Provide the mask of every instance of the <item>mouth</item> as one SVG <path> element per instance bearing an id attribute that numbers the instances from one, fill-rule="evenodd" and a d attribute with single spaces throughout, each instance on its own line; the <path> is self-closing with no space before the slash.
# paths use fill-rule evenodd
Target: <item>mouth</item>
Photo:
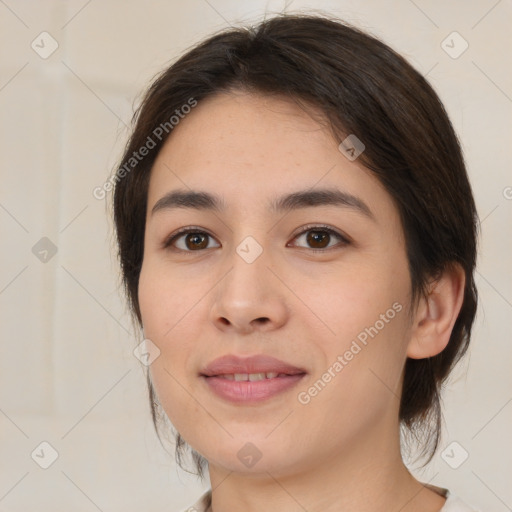
<path id="1" fill-rule="evenodd" d="M 269 356 L 260 355 L 247 358 L 242 358 L 232 355 L 228 355 L 217 359 L 205 368 L 199 375 L 205 383 L 209 391 L 223 400 L 239 404 L 259 403 L 291 390 L 308 374 L 305 370 L 296 366 L 289 364 Z"/>

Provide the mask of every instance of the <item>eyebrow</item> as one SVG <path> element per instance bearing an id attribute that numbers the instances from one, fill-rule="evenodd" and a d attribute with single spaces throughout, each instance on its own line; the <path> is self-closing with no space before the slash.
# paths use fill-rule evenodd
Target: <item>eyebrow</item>
<path id="1" fill-rule="evenodd" d="M 272 213 L 281 213 L 304 208 L 330 205 L 353 210 L 364 215 L 375 222 L 375 217 L 370 209 L 360 198 L 338 189 L 326 188 L 305 190 L 291 193 L 272 200 L 268 203 L 269 209 Z M 166 194 L 157 201 L 151 211 L 151 216 L 159 211 L 177 208 L 184 208 L 215 211 L 220 213 L 226 209 L 225 203 L 221 197 L 206 192 L 187 190 L 175 190 Z"/>

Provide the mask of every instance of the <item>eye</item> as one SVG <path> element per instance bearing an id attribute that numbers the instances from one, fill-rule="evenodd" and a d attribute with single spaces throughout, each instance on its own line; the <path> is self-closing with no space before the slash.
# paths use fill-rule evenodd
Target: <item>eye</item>
<path id="1" fill-rule="evenodd" d="M 309 225 L 302 228 L 300 232 L 294 236 L 294 240 L 304 238 L 307 244 L 311 246 L 306 248 L 313 252 L 325 252 L 332 247 L 348 245 L 350 241 L 340 233 L 329 226 L 317 225 Z M 171 249 L 190 253 L 212 248 L 209 243 L 209 239 L 213 239 L 213 236 L 197 227 L 186 227 L 171 235 L 164 241 L 163 246 L 166 249 L 173 248 Z M 333 245 L 329 245 L 333 237 L 339 240 L 338 244 Z"/>
<path id="2" fill-rule="evenodd" d="M 319 225 L 321 226 L 309 226 L 304 227 L 294 238 L 294 240 L 304 238 L 307 244 L 308 244 L 312 247 L 305 247 L 314 252 L 326 252 L 325 249 L 329 249 L 337 245 L 340 246 L 348 245 L 350 243 L 347 238 L 337 231 L 327 226 Z M 341 241 L 337 244 L 329 246 L 329 244 L 333 237 Z"/>
<path id="3" fill-rule="evenodd" d="M 167 238 L 163 245 L 164 248 L 169 248 L 173 245 L 175 249 L 185 252 L 195 252 L 201 250 L 210 248 L 208 239 L 212 238 L 211 235 L 197 227 L 187 227 L 189 228 L 184 228 L 173 234 Z"/>

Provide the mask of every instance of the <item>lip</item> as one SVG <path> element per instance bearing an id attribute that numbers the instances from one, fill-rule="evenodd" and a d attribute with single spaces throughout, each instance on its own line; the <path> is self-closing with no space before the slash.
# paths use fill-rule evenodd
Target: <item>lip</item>
<path id="1" fill-rule="evenodd" d="M 215 360 L 211 363 L 200 373 L 200 377 L 204 380 L 211 391 L 221 398 L 236 403 L 258 403 L 289 390 L 305 377 L 307 372 L 303 369 L 272 357 L 263 355 L 259 355 L 243 358 L 233 355 L 226 355 Z M 285 374 L 274 378 L 255 381 L 236 381 L 223 378 L 222 375 L 229 374 L 270 373 Z"/>
<path id="2" fill-rule="evenodd" d="M 305 369 L 295 366 L 270 356 L 262 354 L 243 358 L 238 356 L 229 354 L 218 358 L 211 362 L 201 371 L 201 375 L 208 377 L 216 376 L 226 374 L 234 374 L 265 373 L 270 372 L 281 373 L 289 375 L 294 375 L 307 373 Z"/>
<path id="3" fill-rule="evenodd" d="M 240 404 L 257 403 L 271 398 L 292 388 L 305 377 L 305 373 L 304 374 L 290 375 L 257 381 L 234 381 L 215 376 L 209 377 L 202 377 L 211 391 L 221 398 L 228 401 Z"/>

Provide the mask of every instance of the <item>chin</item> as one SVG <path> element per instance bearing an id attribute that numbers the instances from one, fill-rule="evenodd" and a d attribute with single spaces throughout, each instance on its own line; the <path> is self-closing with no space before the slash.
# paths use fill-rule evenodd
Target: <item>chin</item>
<path id="1" fill-rule="evenodd" d="M 247 474 L 266 474 L 267 472 L 273 475 L 286 474 L 292 470 L 297 471 L 297 465 L 301 463 L 295 458 L 299 455 L 295 452 L 293 461 L 290 457 L 291 447 L 277 439 L 273 439 L 271 443 L 269 438 L 265 439 L 266 434 L 260 434 L 260 438 L 254 437 L 250 438 L 246 435 L 243 439 L 235 437 L 212 453 L 211 446 L 207 450 L 207 459 L 211 465 L 218 466 L 228 471 Z"/>

